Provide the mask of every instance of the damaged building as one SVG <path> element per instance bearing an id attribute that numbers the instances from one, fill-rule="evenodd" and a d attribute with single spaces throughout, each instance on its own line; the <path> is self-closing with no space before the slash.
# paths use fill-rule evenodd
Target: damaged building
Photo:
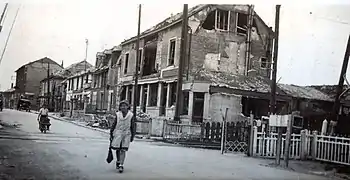
<path id="1" fill-rule="evenodd" d="M 181 120 L 189 122 L 221 121 L 224 109 L 228 107 L 228 120 L 234 120 L 241 117 L 246 118 L 242 115 L 243 109 L 249 112 L 250 107 L 246 107 L 248 102 L 245 97 L 262 97 L 268 100 L 269 96 L 265 94 L 270 91 L 270 65 L 272 31 L 253 9 L 253 6 L 245 5 L 217 5 L 207 4 L 205 5 L 198 5 L 190 9 L 188 14 L 189 36 L 188 47 L 184 64 L 183 100 L 182 98 Z M 119 62 L 120 80 L 120 99 L 131 102 L 135 97 L 138 109 L 155 117 L 160 116 L 170 118 L 174 116 L 176 96 L 177 76 L 180 54 L 182 13 L 170 17 L 151 28 L 141 33 L 139 47 L 136 51 L 136 36 L 121 43 L 122 50 Z M 138 96 L 133 97 L 133 78 L 136 68 L 134 63 L 139 63 L 139 82 L 136 88 Z M 140 58 L 136 60 L 136 53 L 140 54 Z M 256 94 L 248 94 L 252 91 Z"/>
<path id="2" fill-rule="evenodd" d="M 96 62 L 95 66 L 96 68 L 93 72 L 93 77 L 91 90 L 92 94 L 92 97 L 89 105 L 91 112 L 103 112 L 101 113 L 111 112 L 115 111 L 116 95 L 116 89 L 118 80 L 117 61 L 121 53 L 121 48 L 117 46 L 111 49 L 107 49 L 102 52 L 98 52 L 96 55 Z"/>

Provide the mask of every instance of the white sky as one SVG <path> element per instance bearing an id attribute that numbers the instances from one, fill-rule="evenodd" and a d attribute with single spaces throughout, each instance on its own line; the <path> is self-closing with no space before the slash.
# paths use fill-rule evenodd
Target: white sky
<path id="1" fill-rule="evenodd" d="M 18 7 L 20 7 L 19 13 L 3 59 L 0 65 L 0 90 L 10 89 L 11 77 L 15 75 L 15 70 L 24 64 L 47 56 L 59 63 L 64 60 L 64 67 L 83 60 L 85 55 L 85 38 L 89 38 L 88 61 L 94 65 L 96 52 L 117 45 L 123 40 L 136 35 L 137 29 L 138 1 L 123 1 L 123 5 L 117 0 L 80 1 L 76 0 L 24 1 L 15 1 L 11 0 L 5 20 L 3 30 L 0 34 L 0 53 L 1 53 Z M 281 2 L 280 35 L 278 73 L 278 78 L 282 77 L 280 83 L 305 85 L 310 84 L 337 84 L 348 36 L 350 32 L 350 3 L 345 0 L 323 1 L 317 1 L 318 3 L 296 1 L 292 4 L 285 1 L 263 1 L 238 1 L 234 3 L 254 3 L 256 11 L 269 26 L 274 26 L 275 4 Z M 184 1 L 169 2 L 153 0 L 143 4 L 142 11 L 141 31 L 145 30 L 168 17 L 171 13 L 175 14 L 182 11 Z M 198 3 L 232 3 L 232 1 L 198 1 Z M 0 5 L 0 14 L 5 4 L 5 0 Z M 190 8 L 196 4 L 189 4 Z"/>

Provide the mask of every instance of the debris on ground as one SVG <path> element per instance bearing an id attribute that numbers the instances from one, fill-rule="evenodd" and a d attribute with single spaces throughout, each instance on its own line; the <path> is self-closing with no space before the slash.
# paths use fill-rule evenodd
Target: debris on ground
<path id="1" fill-rule="evenodd" d="M 151 118 L 152 117 L 148 114 L 141 111 L 137 111 L 137 112 L 136 116 L 138 121 L 149 121 Z"/>

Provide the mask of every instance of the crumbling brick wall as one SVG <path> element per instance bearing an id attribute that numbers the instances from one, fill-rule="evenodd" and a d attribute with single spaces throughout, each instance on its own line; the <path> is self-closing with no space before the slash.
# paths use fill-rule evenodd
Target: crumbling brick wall
<path id="1" fill-rule="evenodd" d="M 246 36 L 239 34 L 235 31 L 236 11 L 243 13 L 248 9 L 243 6 L 212 6 L 211 8 L 205 9 L 193 17 L 189 18 L 189 22 L 190 26 L 194 32 L 191 41 L 191 54 L 189 68 L 193 71 L 204 67 L 209 70 L 221 71 L 229 73 L 244 74 L 246 70 L 253 69 L 257 70 L 259 76 L 269 76 L 269 72 L 268 68 L 261 68 L 261 63 L 260 61 L 261 57 L 266 57 L 267 45 L 267 41 L 269 29 L 261 22 L 259 18 L 255 17 L 255 21 L 252 36 L 250 57 L 251 57 L 249 64 L 251 64 L 250 68 L 246 68 L 246 57 L 247 41 Z M 229 31 L 208 30 L 203 27 L 203 22 L 207 19 L 203 18 L 210 12 L 218 8 L 232 11 L 230 12 L 230 27 Z"/>

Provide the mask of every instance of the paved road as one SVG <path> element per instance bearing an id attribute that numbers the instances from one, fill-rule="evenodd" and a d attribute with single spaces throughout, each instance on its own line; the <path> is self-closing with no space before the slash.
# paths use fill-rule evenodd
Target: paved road
<path id="1" fill-rule="evenodd" d="M 78 126 L 63 121 L 52 120 L 52 126 L 51 131 L 46 134 L 40 133 L 37 126 L 36 115 L 29 113 L 7 110 L 0 112 L 0 122 L 7 124 L 6 126 L 0 129 L 0 179 L 22 179 L 26 178 L 39 179 L 130 179 L 205 179 L 274 180 L 295 180 L 299 179 L 310 180 L 326 180 L 327 178 L 271 168 L 262 166 L 263 160 L 248 158 L 241 155 L 221 155 L 218 151 L 188 148 L 181 147 L 155 142 L 148 142 L 141 140 L 134 140 L 127 155 L 124 174 L 120 174 L 116 171 L 114 162 L 108 165 L 105 160 L 107 154 L 108 142 L 108 135 L 103 133 Z M 18 126 L 8 126 L 14 124 Z"/>

